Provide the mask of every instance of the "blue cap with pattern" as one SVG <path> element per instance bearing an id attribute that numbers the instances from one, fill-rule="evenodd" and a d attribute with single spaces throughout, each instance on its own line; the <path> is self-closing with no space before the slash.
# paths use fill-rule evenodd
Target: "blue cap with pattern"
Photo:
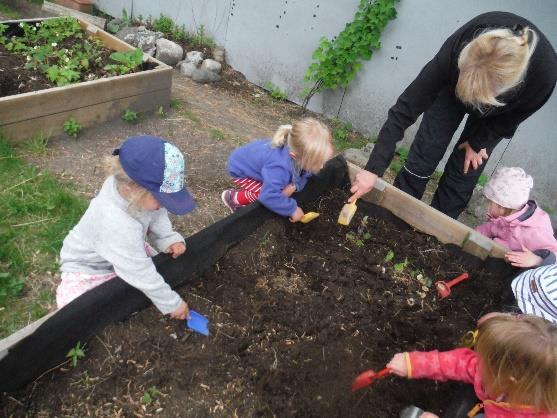
<path id="1" fill-rule="evenodd" d="M 172 144 L 158 137 L 150 136 L 129 137 L 120 148 L 112 153 L 119 156 L 120 162 L 125 172 L 130 178 L 153 194 L 157 201 L 170 212 L 177 215 L 182 215 L 194 209 L 196 204 L 184 185 L 185 162 L 181 152 Z"/>

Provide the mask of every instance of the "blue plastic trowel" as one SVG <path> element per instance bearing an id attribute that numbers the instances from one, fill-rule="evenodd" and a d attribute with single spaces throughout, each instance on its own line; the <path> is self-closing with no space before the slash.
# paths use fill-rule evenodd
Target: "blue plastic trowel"
<path id="1" fill-rule="evenodd" d="M 194 331 L 209 337 L 209 331 L 208 327 L 209 321 L 206 317 L 195 311 L 189 310 L 190 318 L 186 320 L 187 327 Z"/>

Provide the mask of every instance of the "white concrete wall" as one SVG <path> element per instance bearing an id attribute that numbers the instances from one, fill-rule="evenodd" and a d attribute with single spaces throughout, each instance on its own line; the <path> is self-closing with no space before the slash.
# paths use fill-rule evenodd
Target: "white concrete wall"
<path id="1" fill-rule="evenodd" d="M 122 7 L 136 15 L 157 17 L 162 12 L 191 31 L 203 24 L 207 32 L 226 48 L 228 62 L 253 82 L 261 86 L 270 81 L 286 92 L 291 100 L 300 102 L 299 94 L 304 87 L 303 76 L 311 60 L 311 56 L 321 37 L 333 38 L 352 19 L 359 0 L 108 0 L 97 0 L 98 8 L 112 15 L 121 16 Z M 401 0 L 397 5 L 398 17 L 388 25 L 381 39 L 382 47 L 363 68 L 348 89 L 325 92 L 314 97 L 309 105 L 314 110 L 352 122 L 355 128 L 366 134 L 376 135 L 385 119 L 388 109 L 423 66 L 437 51 L 447 36 L 472 17 L 485 11 L 500 10 L 513 12 L 532 20 L 557 47 L 557 0 Z M 552 170 L 557 162 L 553 152 L 557 138 L 557 94 L 554 94 L 546 106 L 521 125 L 505 152 L 508 141 L 503 141 L 496 150 L 485 173 L 490 174 L 497 164 L 522 166 L 535 177 L 535 196 L 543 205 L 557 207 L 557 177 Z M 405 143 L 411 142 L 416 126 L 408 128 Z"/>

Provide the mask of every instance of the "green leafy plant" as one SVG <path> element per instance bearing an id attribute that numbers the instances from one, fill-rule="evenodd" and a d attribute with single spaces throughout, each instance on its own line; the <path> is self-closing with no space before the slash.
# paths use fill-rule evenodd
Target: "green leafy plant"
<path id="1" fill-rule="evenodd" d="M 396 173 L 397 173 L 401 170 L 405 163 L 408 157 L 409 151 L 408 149 L 404 147 L 400 147 L 395 151 L 396 157 L 397 158 L 393 160 L 389 166 L 389 169 Z"/>
<path id="2" fill-rule="evenodd" d="M 385 262 L 388 262 L 394 259 L 395 253 L 393 252 L 395 251 L 389 250 L 384 259 Z"/>
<path id="3" fill-rule="evenodd" d="M 399 273 L 400 273 L 403 271 L 404 271 L 408 264 L 408 261 L 406 257 L 405 260 L 402 262 L 401 262 L 394 264 L 394 270 Z"/>
<path id="4" fill-rule="evenodd" d="M 4 303 L 6 299 L 10 297 L 17 296 L 22 290 L 24 286 L 24 281 L 8 272 L 0 272 L 0 303 Z"/>
<path id="5" fill-rule="evenodd" d="M 45 136 L 43 132 L 38 132 L 38 133 L 27 139 L 25 143 L 25 148 L 29 150 L 33 154 L 42 156 L 46 155 L 47 145 L 49 141 L 49 137 Z"/>
<path id="6" fill-rule="evenodd" d="M 287 99 L 287 96 L 285 92 L 284 92 L 277 86 L 270 81 L 269 81 L 265 83 L 264 87 L 268 90 L 271 97 L 276 100 L 282 101 Z"/>
<path id="7" fill-rule="evenodd" d="M 151 387 L 147 389 L 141 399 L 141 403 L 148 405 L 154 401 L 160 394 L 160 391 L 155 387 L 157 386 L 151 386 Z"/>
<path id="8" fill-rule="evenodd" d="M 175 25 L 172 19 L 162 14 L 160 14 L 159 18 L 153 20 L 151 25 L 154 31 L 162 32 L 166 37 L 172 34 L 172 31 Z"/>
<path id="9" fill-rule="evenodd" d="M 485 174 L 481 174 L 479 177 L 478 182 L 479 185 L 483 187 L 487 184 L 488 178 Z"/>
<path id="10" fill-rule="evenodd" d="M 131 19 L 129 15 L 128 14 L 127 10 L 124 7 L 122 10 L 122 22 L 124 26 L 129 26 L 131 22 Z"/>
<path id="11" fill-rule="evenodd" d="M 331 40 L 325 38 L 321 38 L 319 45 L 312 55 L 313 61 L 308 68 L 305 74 L 305 81 L 312 86 L 306 88 L 303 106 L 306 107 L 313 95 L 325 88 L 332 89 L 339 87 L 347 87 L 356 74 L 361 69 L 363 60 L 370 60 L 374 51 L 381 47 L 380 36 L 389 21 L 396 18 L 395 0 L 361 0 L 353 20 L 345 25 L 344 30 Z"/>
<path id="12" fill-rule="evenodd" d="M 82 347 L 80 341 L 78 341 L 75 347 L 74 347 L 67 353 L 66 357 L 71 359 L 71 363 L 73 367 L 76 367 L 79 360 L 81 358 L 85 357 L 85 353 L 83 345 Z"/>
<path id="13" fill-rule="evenodd" d="M 137 48 L 133 51 L 119 52 L 115 52 L 110 55 L 110 59 L 118 63 L 119 64 L 108 64 L 103 68 L 112 74 L 121 74 L 119 75 L 127 74 L 133 72 L 142 64 L 143 58 L 143 52 L 141 48 Z"/>
<path id="14" fill-rule="evenodd" d="M 208 35 L 206 33 L 204 25 L 200 25 L 197 29 L 193 34 L 189 34 L 189 42 L 193 48 L 214 48 L 216 44 L 212 38 Z"/>
<path id="15" fill-rule="evenodd" d="M 129 123 L 134 123 L 138 121 L 139 116 L 138 112 L 135 112 L 129 109 L 126 109 L 122 115 L 122 119 L 125 121 Z"/>
<path id="16" fill-rule="evenodd" d="M 158 117 L 163 118 L 167 115 L 166 114 L 164 107 L 162 105 L 160 106 L 159 106 L 155 112 L 155 113 Z"/>
<path id="17" fill-rule="evenodd" d="M 76 119 L 72 117 L 64 122 L 63 127 L 64 132 L 68 135 L 77 138 L 77 137 L 80 132 L 82 128 L 82 127 Z"/>

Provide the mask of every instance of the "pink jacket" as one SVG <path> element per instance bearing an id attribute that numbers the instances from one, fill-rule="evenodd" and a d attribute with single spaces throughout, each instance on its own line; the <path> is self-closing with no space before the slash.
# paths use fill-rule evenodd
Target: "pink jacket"
<path id="1" fill-rule="evenodd" d="M 534 201 L 529 201 L 523 209 L 511 215 L 504 217 L 490 218 L 488 222 L 477 227 L 476 230 L 482 234 L 509 248 L 513 251 L 518 251 L 522 250 L 522 244 L 531 251 L 546 249 L 552 252 L 557 252 L 557 245 L 550 219 L 547 213 L 537 206 Z"/>
<path id="2" fill-rule="evenodd" d="M 483 403 L 483 407 L 486 418 L 557 418 L 557 413 L 549 413 L 524 405 L 514 405 L 504 402 L 498 402 L 488 397 L 484 391 L 481 376 L 479 358 L 475 352 L 466 348 L 461 348 L 450 351 L 444 352 L 433 351 L 429 352 L 417 352 L 405 353 L 407 361 L 409 378 L 427 378 L 441 381 L 454 380 L 474 385 L 474 389 L 477 396 Z"/>

